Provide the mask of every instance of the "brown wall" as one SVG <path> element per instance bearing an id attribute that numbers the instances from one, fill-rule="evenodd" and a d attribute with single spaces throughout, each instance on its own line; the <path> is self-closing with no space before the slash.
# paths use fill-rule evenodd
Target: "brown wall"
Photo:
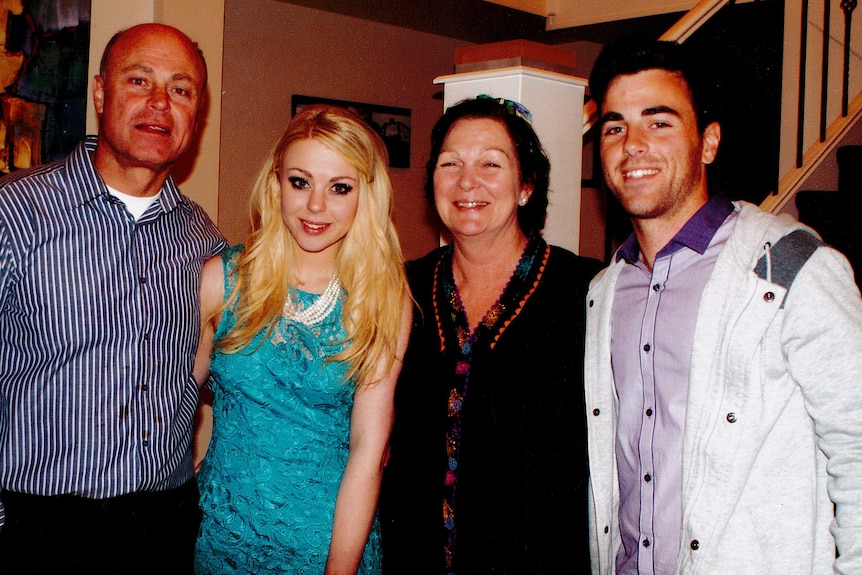
<path id="1" fill-rule="evenodd" d="M 431 127 L 442 112 L 441 86 L 433 84 L 433 78 L 454 72 L 454 49 L 467 43 L 451 39 L 270 0 L 225 0 L 225 17 L 219 208 L 219 226 L 232 243 L 242 241 L 248 230 L 247 194 L 262 161 L 291 116 L 291 95 L 298 94 L 412 109 L 411 168 L 390 168 L 395 195 L 395 220 L 407 259 L 421 256 L 438 244 L 439 228 L 422 193 Z"/>

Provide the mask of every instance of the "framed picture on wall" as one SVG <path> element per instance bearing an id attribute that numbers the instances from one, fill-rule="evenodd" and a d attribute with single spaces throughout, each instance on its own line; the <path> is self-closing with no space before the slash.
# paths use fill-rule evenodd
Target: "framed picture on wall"
<path id="1" fill-rule="evenodd" d="M 293 115 L 310 105 L 319 104 L 326 104 L 338 106 L 350 110 L 365 120 L 376 132 L 380 134 L 387 148 L 389 156 L 389 166 L 395 168 L 410 168 L 411 114 L 411 109 L 340 100 L 300 95 L 292 95 L 292 111 Z"/>

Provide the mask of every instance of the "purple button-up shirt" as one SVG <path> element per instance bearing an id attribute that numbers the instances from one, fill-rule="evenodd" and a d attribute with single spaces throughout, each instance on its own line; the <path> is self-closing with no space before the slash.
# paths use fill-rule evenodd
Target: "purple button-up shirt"
<path id="1" fill-rule="evenodd" d="M 617 433 L 616 452 L 619 477 L 620 505 L 619 515 L 622 543 L 617 555 L 617 574 L 673 574 L 680 544 L 682 468 L 682 450 L 692 346 L 701 294 L 723 245 L 731 234 L 735 218 L 732 204 L 724 198 L 714 197 L 708 201 L 658 253 L 651 273 L 639 258 L 639 247 L 633 235 L 618 249 L 617 258 L 627 262 L 618 279 L 615 290 L 611 346 L 613 374 L 620 407 Z"/>

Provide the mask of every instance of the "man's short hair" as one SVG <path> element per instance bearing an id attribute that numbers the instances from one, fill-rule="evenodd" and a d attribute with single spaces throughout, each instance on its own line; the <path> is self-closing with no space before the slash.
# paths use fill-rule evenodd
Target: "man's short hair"
<path id="1" fill-rule="evenodd" d="M 715 90 L 711 90 L 702 63 L 696 61 L 689 50 L 674 42 L 637 38 L 626 38 L 608 44 L 600 53 L 595 63 L 589 78 L 590 95 L 595 100 L 599 114 L 608 88 L 615 78 L 622 75 L 632 75 L 646 70 L 657 69 L 679 74 L 687 84 L 691 100 L 697 120 L 698 128 L 701 134 L 706 126 L 717 119 L 715 107 L 710 96 Z"/>

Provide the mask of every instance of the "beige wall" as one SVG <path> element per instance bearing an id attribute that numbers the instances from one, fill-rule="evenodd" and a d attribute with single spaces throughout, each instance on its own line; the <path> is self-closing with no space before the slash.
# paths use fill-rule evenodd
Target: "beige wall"
<path id="1" fill-rule="evenodd" d="M 412 110 L 411 167 L 389 169 L 395 192 L 395 220 L 406 256 L 411 259 L 422 255 L 438 244 L 438 226 L 422 193 L 431 128 L 442 112 L 442 100 L 435 96 L 442 88 L 432 83 L 434 78 L 454 71 L 454 50 L 464 42 L 302 7 L 273 0 L 226 0 L 223 89 L 219 225 L 232 243 L 243 239 L 248 229 L 247 194 L 262 161 L 291 116 L 291 95 L 297 94 L 407 108 Z"/>

